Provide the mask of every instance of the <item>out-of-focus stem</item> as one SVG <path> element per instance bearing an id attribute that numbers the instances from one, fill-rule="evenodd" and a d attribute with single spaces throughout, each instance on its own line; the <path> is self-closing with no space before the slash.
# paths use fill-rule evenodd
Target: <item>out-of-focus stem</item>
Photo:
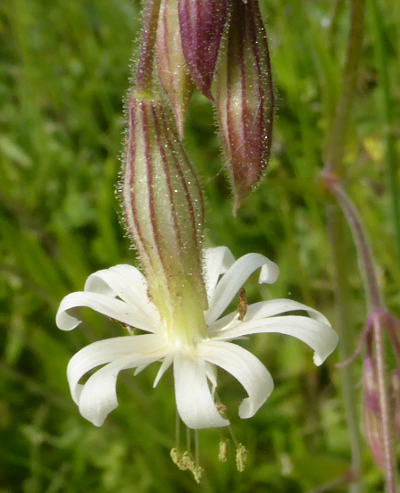
<path id="1" fill-rule="evenodd" d="M 387 184 L 390 195 L 392 212 L 396 242 L 398 262 L 400 267 L 400 196 L 399 183 L 397 173 L 398 158 L 395 143 L 394 127 L 392 105 L 392 99 L 388 69 L 388 65 L 387 52 L 384 41 L 384 32 L 380 8 L 375 0 L 369 0 L 370 16 L 369 15 L 371 28 L 374 38 L 374 49 L 379 82 L 378 91 L 380 98 L 380 107 L 382 108 L 383 126 L 385 141 L 385 162 L 386 168 Z"/>
<path id="2" fill-rule="evenodd" d="M 328 144 L 325 160 L 327 170 L 336 170 L 339 174 L 343 167 L 343 158 L 348 127 L 348 122 L 352 106 L 357 80 L 357 75 L 363 39 L 365 8 L 365 0 L 353 0 L 351 3 L 351 25 L 343 77 L 342 88 L 342 92 L 338 103 L 334 122 Z"/>
<path id="3" fill-rule="evenodd" d="M 339 335 L 340 343 L 338 348 L 340 361 L 344 361 L 348 359 L 353 350 L 353 342 L 349 328 L 351 317 L 351 313 L 349 301 L 350 295 L 350 288 L 347 276 L 342 274 L 348 271 L 348 256 L 346 250 L 346 243 L 344 239 L 344 222 L 343 217 L 337 207 L 332 206 L 327 210 L 328 222 L 328 230 L 334 262 L 334 285 L 336 304 L 336 329 Z M 361 454 L 362 446 L 359 425 L 358 412 L 354 389 L 355 385 L 352 365 L 346 365 L 341 368 L 342 391 L 348 429 L 349 430 L 351 451 L 351 466 L 352 476 L 354 480 L 349 486 L 350 493 L 362 493 L 361 474 Z"/>
<path id="4" fill-rule="evenodd" d="M 356 247 L 368 297 L 369 312 L 380 311 L 383 307 L 382 298 L 376 278 L 372 254 L 364 230 L 361 219 L 355 207 L 340 185 L 340 180 L 344 174 L 343 159 L 350 114 L 354 97 L 357 80 L 357 75 L 363 40 L 365 9 L 365 0 L 351 0 L 351 25 L 343 77 L 342 93 L 340 97 L 326 154 L 324 175 L 326 179 L 326 184 L 334 194 L 351 228 Z M 394 453 L 391 432 L 391 415 L 385 373 L 384 350 L 382 329 L 378 316 L 374 326 L 374 337 L 376 349 L 379 395 L 382 424 L 382 430 L 385 454 L 385 476 L 387 493 L 395 493 L 396 489 L 394 458 Z M 340 248 L 337 244 L 339 231 L 338 226 L 333 222 L 331 236 L 336 269 L 340 266 Z M 344 393 L 347 384 L 346 380 L 349 376 L 343 375 Z M 343 305 L 343 301 L 339 295 L 338 301 L 339 305 Z M 345 339 L 342 344 L 348 344 L 346 332 Z M 352 424 L 348 419 L 350 433 Z M 346 272 L 341 272 L 341 276 L 345 276 Z M 344 310 L 343 306 L 339 306 L 339 310 Z M 352 432 L 351 439 L 355 440 Z"/>
<path id="5" fill-rule="evenodd" d="M 325 172 L 340 175 L 343 170 L 343 160 L 349 119 L 357 81 L 357 75 L 363 40 L 365 0 L 352 0 L 351 5 L 350 31 L 342 83 L 342 90 L 331 131 L 327 139 L 327 145 L 325 155 Z M 334 263 L 337 312 L 337 327 L 340 339 L 341 352 L 340 356 L 346 359 L 349 354 L 349 349 L 353 344 L 349 324 L 350 314 L 347 305 L 349 287 L 347 279 L 348 268 L 344 262 L 347 253 L 341 251 L 343 244 L 343 220 L 338 214 L 337 210 L 328 209 L 329 234 Z M 344 367 L 341 372 L 344 404 L 350 437 L 352 457 L 352 469 L 356 478 L 360 478 L 361 466 L 361 442 L 357 416 L 357 399 L 354 390 L 355 384 L 351 369 Z M 359 493 L 363 490 L 360 482 L 354 482 L 349 487 L 350 493 Z"/>
<path id="6" fill-rule="evenodd" d="M 157 26 L 161 0 L 147 0 L 147 2 L 144 13 L 144 22 L 141 46 L 136 76 L 136 92 L 152 94 L 153 84 L 154 54 L 154 49 L 156 38 Z"/>

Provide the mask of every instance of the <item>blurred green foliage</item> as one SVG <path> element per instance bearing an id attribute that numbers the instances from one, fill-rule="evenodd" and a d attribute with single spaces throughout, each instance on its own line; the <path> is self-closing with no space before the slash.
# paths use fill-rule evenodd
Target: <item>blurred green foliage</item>
<path id="1" fill-rule="evenodd" d="M 123 99 L 128 87 L 130 60 L 141 19 L 139 3 L 129 0 L 4 0 L 0 3 L 0 342 L 0 493 L 153 492 L 199 491 L 214 492 L 313 492 L 322 484 L 337 484 L 322 491 L 345 491 L 347 487 L 339 485 L 350 464 L 349 440 L 341 395 L 340 377 L 334 356 L 320 369 L 313 366 L 310 351 L 297 341 L 275 335 L 259 336 L 245 342 L 268 366 L 275 379 L 276 391 L 254 419 L 240 422 L 235 416 L 242 390 L 228 375 L 221 375 L 221 395 L 229 407 L 236 437 L 249 448 L 249 465 L 244 473 L 235 472 L 233 450 L 227 464 L 217 462 L 219 430 L 200 432 L 200 452 L 206 472 L 205 482 L 197 487 L 189 473 L 178 471 L 168 457 L 175 438 L 175 410 L 171 375 L 152 391 L 155 366 L 135 378 L 129 371 L 120 376 L 118 388 L 120 406 L 99 430 L 83 419 L 70 398 L 65 373 L 68 360 L 80 347 L 96 339 L 120 335 L 123 329 L 87 310 L 81 327 L 69 334 L 55 328 L 54 317 L 59 301 L 68 292 L 81 289 L 89 272 L 123 262 L 136 262 L 120 220 L 120 209 L 116 193 L 124 128 Z M 207 200 L 207 243 L 228 245 L 237 256 L 250 251 L 265 253 L 280 264 L 281 278 L 273 287 L 249 288 L 249 299 L 290 297 L 318 308 L 334 320 L 331 256 L 326 231 L 325 205 L 330 203 L 319 182 L 324 144 L 338 98 L 348 30 L 348 1 L 261 0 L 271 46 L 278 104 L 272 158 L 266 179 L 233 220 L 227 182 L 224 175 L 212 109 L 203 96 L 195 94 L 188 115 L 186 145 L 204 184 Z M 359 84 L 346 156 L 347 172 L 346 186 L 362 213 L 380 269 L 379 273 L 388 306 L 399 316 L 400 292 L 400 266 L 396 259 L 395 229 L 385 174 L 386 123 L 378 70 L 382 55 L 374 51 L 374 22 L 369 11 Z M 378 10 L 384 35 L 382 44 L 389 81 L 392 121 L 400 121 L 400 79 L 399 50 L 400 2 L 382 0 Z M 365 298 L 349 233 L 345 235 L 353 267 L 347 274 L 352 288 L 348 330 L 355 344 L 365 317 Z M 367 492 L 382 491 L 382 478 L 365 447 L 363 458 L 363 481 Z M 360 360 L 355 363 L 357 379 L 361 376 Z M 361 403 L 359 385 L 353 388 Z"/>

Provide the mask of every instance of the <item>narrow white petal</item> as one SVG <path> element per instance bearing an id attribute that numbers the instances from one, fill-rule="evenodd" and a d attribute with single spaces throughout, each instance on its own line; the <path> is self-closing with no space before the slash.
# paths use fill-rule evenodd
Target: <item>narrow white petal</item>
<path id="1" fill-rule="evenodd" d="M 121 370 L 143 365 L 156 361 L 166 353 L 160 350 L 158 355 L 153 349 L 149 354 L 134 354 L 123 357 L 104 366 L 93 374 L 82 387 L 79 398 L 78 404 L 81 415 L 97 426 L 101 426 L 108 414 L 118 406 L 116 390 L 116 383 L 118 375 Z"/>
<path id="2" fill-rule="evenodd" d="M 287 299 L 275 299 L 256 303 L 249 305 L 245 316 L 244 321 L 248 321 L 275 316 L 293 311 L 306 311 L 310 317 L 325 324 L 330 325 L 329 320 L 320 312 L 308 306 L 298 302 Z M 233 312 L 211 324 L 209 328 L 211 332 L 227 328 L 231 328 L 242 323 L 237 316 L 237 312 Z M 234 321 L 235 316 L 236 316 L 236 320 Z"/>
<path id="3" fill-rule="evenodd" d="M 231 343 L 219 341 L 208 341 L 201 344 L 198 354 L 208 361 L 222 368 L 231 374 L 240 382 L 247 392 L 249 397 L 244 399 L 239 408 L 239 416 L 242 418 L 249 418 L 253 416 L 265 402 L 270 395 L 273 389 L 273 381 L 271 375 L 262 363 L 253 354 L 239 346 Z"/>
<path id="4" fill-rule="evenodd" d="M 220 247 L 210 248 L 205 251 L 204 256 L 204 267 L 206 286 L 209 301 L 212 298 L 216 285 L 220 276 L 226 272 L 231 266 L 235 260 L 229 248 L 221 245 Z"/>
<path id="5" fill-rule="evenodd" d="M 73 329 L 80 324 L 80 320 L 68 312 L 81 307 L 87 307 L 124 324 L 154 333 L 158 327 L 154 327 L 152 320 L 148 318 L 147 314 L 141 310 L 139 306 L 135 306 L 111 297 L 101 294 L 85 292 L 74 292 L 63 298 L 56 315 L 56 325 L 62 330 L 68 331 Z"/>
<path id="6" fill-rule="evenodd" d="M 98 271 L 90 275 L 86 281 L 84 290 L 87 291 L 114 297 L 118 297 L 127 303 L 141 310 L 148 318 L 155 327 L 160 325 L 160 318 L 157 309 L 149 300 L 147 294 L 147 281 L 141 272 L 133 266 L 125 264 L 120 264 L 107 269 Z"/>
<path id="7" fill-rule="evenodd" d="M 238 258 L 223 276 L 218 283 L 210 301 L 210 308 L 205 314 L 206 322 L 208 325 L 215 321 L 223 313 L 239 290 L 253 272 L 262 267 L 260 278 L 260 282 L 275 282 L 279 274 L 279 269 L 277 265 L 261 254 L 251 253 Z"/>
<path id="8" fill-rule="evenodd" d="M 229 425 L 229 421 L 223 418 L 217 410 L 214 402 L 207 382 L 206 365 L 204 361 L 196 359 L 188 355 L 177 353 L 174 359 L 174 372 L 175 390 L 177 409 L 182 420 L 189 428 L 198 429 L 213 427 L 221 427 Z"/>
<path id="9" fill-rule="evenodd" d="M 216 332 L 212 339 L 217 340 L 229 340 L 246 335 L 258 333 L 279 333 L 289 335 L 299 339 L 308 345 L 315 351 L 314 356 L 314 363 L 319 366 L 333 351 L 336 347 L 338 342 L 338 337 L 335 331 L 327 324 L 308 317 L 287 315 L 288 316 L 279 316 L 262 319 L 256 319 L 243 322 L 233 327 L 223 331 Z"/>
<path id="10" fill-rule="evenodd" d="M 134 360 L 143 354 L 152 356 L 154 351 L 154 356 L 159 357 L 160 350 L 164 347 L 166 343 L 164 338 L 157 335 L 147 334 L 145 335 L 118 337 L 97 341 L 83 348 L 74 355 L 69 362 L 67 369 L 67 375 L 71 393 L 73 400 L 78 403 L 82 387 L 78 382 L 87 373 L 91 370 L 101 365 L 130 356 Z"/>
<path id="11" fill-rule="evenodd" d="M 169 368 L 171 365 L 173 361 L 173 357 L 168 355 L 163 360 L 158 371 L 154 381 L 153 384 L 153 388 L 155 388 L 158 384 L 162 377 Z"/>

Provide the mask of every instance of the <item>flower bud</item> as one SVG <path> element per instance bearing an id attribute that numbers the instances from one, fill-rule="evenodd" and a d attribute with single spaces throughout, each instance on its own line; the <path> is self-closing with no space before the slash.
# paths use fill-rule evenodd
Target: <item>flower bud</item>
<path id="1" fill-rule="evenodd" d="M 377 383 L 377 374 L 375 365 L 372 356 L 367 355 L 364 360 L 364 372 L 363 376 L 364 392 L 364 423 L 367 440 L 375 462 L 378 466 L 384 469 L 385 464 L 382 429 L 382 418 L 380 408 L 378 384 Z"/>
<path id="2" fill-rule="evenodd" d="M 183 51 L 189 67 L 192 77 L 200 91 L 212 101 L 211 86 L 222 37 L 227 18 L 228 8 L 228 0 L 179 0 L 179 20 Z"/>
<path id="3" fill-rule="evenodd" d="M 201 190 L 196 176 L 179 140 L 174 122 L 164 103 L 153 99 L 141 100 L 132 95 L 128 103 L 128 132 L 122 191 L 124 211 L 129 233 L 136 247 L 142 263 L 148 283 L 149 294 L 168 326 L 185 322 L 185 313 L 193 312 L 193 306 L 201 311 L 207 307 L 207 302 L 202 274 L 201 248 L 203 229 L 203 204 Z"/>
<path id="4" fill-rule="evenodd" d="M 232 3 L 231 21 L 218 66 L 216 78 L 217 86 L 217 106 L 219 123 L 234 195 L 234 213 L 260 180 L 267 165 L 270 151 L 273 121 L 273 89 L 269 53 L 266 35 L 257 0 L 249 0 L 245 3 L 237 0 Z"/>
<path id="5" fill-rule="evenodd" d="M 160 10 L 157 33 L 156 50 L 157 64 L 159 77 L 161 84 L 167 95 L 175 117 L 180 136 L 183 137 L 184 133 L 184 126 L 186 109 L 193 89 L 193 84 L 185 58 L 182 49 L 181 38 L 177 13 L 178 7 L 178 0 L 162 0 Z"/>

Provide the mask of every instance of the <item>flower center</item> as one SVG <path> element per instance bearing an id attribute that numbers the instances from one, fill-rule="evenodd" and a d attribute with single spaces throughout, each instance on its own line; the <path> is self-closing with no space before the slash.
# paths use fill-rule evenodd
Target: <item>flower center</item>
<path id="1" fill-rule="evenodd" d="M 202 306 L 195 291 L 190 286 L 186 286 L 179 292 L 175 292 L 173 296 L 169 296 L 168 302 L 164 304 L 163 308 L 159 310 L 162 318 L 165 325 L 169 342 L 178 346 L 183 347 L 190 351 L 194 350 L 196 343 L 200 340 L 205 338 L 207 334 L 207 329 Z"/>

